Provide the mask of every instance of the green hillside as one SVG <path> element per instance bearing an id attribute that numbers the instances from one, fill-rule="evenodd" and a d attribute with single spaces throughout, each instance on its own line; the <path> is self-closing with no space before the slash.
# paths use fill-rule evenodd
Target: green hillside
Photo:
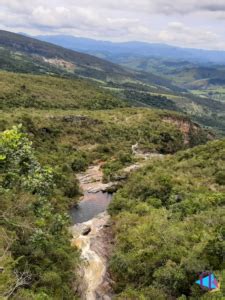
<path id="1" fill-rule="evenodd" d="M 205 98 L 209 98 L 214 100 L 225 101 L 225 82 L 224 78 L 225 74 L 225 69 L 224 65 L 204 64 L 191 63 L 191 62 L 179 60 L 170 60 L 161 58 L 145 57 L 128 55 L 115 58 L 113 61 L 126 67 L 127 67 L 161 76 L 170 81 L 175 85 L 181 88 L 186 89 L 198 96 L 202 96 Z"/>
<path id="2" fill-rule="evenodd" d="M 76 177 L 76 173 L 84 170 L 92 163 L 104 162 L 106 175 L 114 174 L 125 166 L 134 163 L 136 159 L 132 152 L 131 146 L 138 141 L 141 149 L 156 153 L 173 153 L 178 150 L 204 142 L 208 139 L 207 133 L 187 118 L 177 114 L 148 109 L 126 108 L 120 108 L 109 110 L 48 110 L 33 108 L 17 108 L 13 107 L 0 112 L 0 194 L 1 198 L 0 207 L 0 227 L 1 237 L 0 241 L 1 267 L 0 294 L 3 299 L 10 297 L 15 300 L 45 299 L 52 300 L 58 299 L 73 300 L 77 299 L 72 287 L 76 284 L 79 265 L 79 253 L 70 246 L 70 237 L 67 229 L 70 224 L 67 213 L 69 208 L 77 203 L 80 193 Z M 18 278 L 24 279 L 17 287 Z M 179 124 L 183 124 L 185 128 L 190 130 L 183 130 Z"/>
<path id="3" fill-rule="evenodd" d="M 118 83 L 130 81 L 133 82 L 143 82 L 154 85 L 157 89 L 157 85 L 171 89 L 177 90 L 180 89 L 174 86 L 167 80 L 152 74 L 128 69 L 105 60 L 86 54 L 70 50 L 48 43 L 44 42 L 22 35 L 0 30 L 0 45 L 1 49 L 0 53 L 2 61 L 0 67 L 5 70 L 38 74 L 49 73 L 60 74 L 73 77 L 78 76 L 100 81 L 107 82 L 113 81 Z"/>
<path id="4" fill-rule="evenodd" d="M 53 108 L 76 109 L 80 108 L 97 109 L 103 109 L 126 106 L 125 102 L 115 96 L 109 91 L 102 90 L 95 84 L 86 80 L 80 79 L 65 79 L 48 76 L 39 76 L 4 72 L 0 72 L 0 108 L 21 107 L 46 108 Z"/>
<path id="5" fill-rule="evenodd" d="M 90 108 L 97 109 L 124 106 L 124 99 L 128 101 L 130 106 L 166 109 L 184 113 L 203 126 L 209 127 L 223 135 L 225 131 L 225 104 L 219 101 L 223 92 L 218 86 L 213 86 L 216 90 L 205 92 L 194 90 L 195 95 L 183 89 L 185 80 L 192 75 L 184 70 L 188 65 L 180 62 L 157 61 L 153 59 L 148 62 L 144 61 L 133 64 L 132 60 L 139 59 L 127 57 L 128 65 L 141 70 L 129 69 L 95 57 L 70 50 L 21 35 L 0 30 L 0 69 L 12 72 L 30 74 L 28 76 L 22 75 L 12 75 L 15 81 L 16 90 L 8 73 L 0 74 L 3 88 L 0 107 L 17 106 L 44 108 Z M 94 85 L 78 79 L 82 77 L 90 79 L 96 83 Z M 30 75 L 47 75 L 52 77 L 34 77 Z M 211 97 L 206 93 L 212 93 Z M 60 78 L 69 79 L 64 81 Z M 190 77 L 186 82 L 190 82 Z"/>
<path id="6" fill-rule="evenodd" d="M 39 109 L 53 108 L 64 109 L 109 109 L 119 107 L 131 106 L 164 109 L 180 112 L 184 112 L 194 120 L 221 133 L 225 132 L 225 123 L 224 119 L 225 103 L 202 98 L 185 93 L 176 93 L 169 91 L 164 91 L 161 89 L 156 90 L 152 87 L 143 83 L 135 84 L 130 83 L 118 84 L 111 82 L 106 85 L 78 78 L 62 78 L 58 76 L 36 75 L 20 74 L 0 71 L 0 108 L 5 109 L 12 107 L 31 107 Z"/>
<path id="7" fill-rule="evenodd" d="M 95 159 L 112 160 L 119 158 L 118 150 L 124 151 L 127 156 L 133 158 L 131 146 L 139 142 L 139 148 L 149 152 L 158 153 L 173 153 L 177 151 L 200 143 L 204 143 L 209 137 L 207 132 L 197 125 L 192 123 L 189 118 L 166 111 L 146 109 L 128 108 L 121 108 L 109 110 L 100 110 L 95 111 L 87 110 L 47 110 L 29 109 L 19 108 L 16 112 L 12 113 L 14 109 L 10 110 L 2 111 L 0 118 L 0 130 L 6 130 L 14 125 L 23 124 L 25 130 L 35 137 L 33 139 L 34 144 L 44 161 L 53 163 L 59 159 L 59 164 L 67 161 L 71 164 L 74 156 L 84 153 L 88 162 Z M 52 149 L 50 154 L 48 149 Z"/>
<path id="8" fill-rule="evenodd" d="M 119 295 L 118 299 L 204 299 L 225 299 L 225 267 L 224 260 L 225 238 L 225 201 L 225 172 L 225 140 L 211 142 L 206 145 L 165 157 L 163 161 L 152 161 L 146 167 L 132 175 L 125 187 L 118 192 L 112 203 L 110 210 L 115 222 L 116 246 L 111 262 L 111 268 L 116 284 L 115 289 Z M 221 291 L 213 293 L 207 293 L 195 284 L 200 274 L 207 270 L 214 271 L 221 284 Z"/>

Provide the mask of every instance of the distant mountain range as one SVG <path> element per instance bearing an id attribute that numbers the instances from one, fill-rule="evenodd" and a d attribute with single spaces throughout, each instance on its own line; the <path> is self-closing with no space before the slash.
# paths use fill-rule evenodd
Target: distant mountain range
<path id="1" fill-rule="evenodd" d="M 182 89 L 188 90 L 198 95 L 211 98 L 217 100 L 225 101 L 225 51 L 213 51 L 193 49 L 183 48 L 160 44 L 152 44 L 140 42 L 115 43 L 84 38 L 79 38 L 66 35 L 54 35 L 52 36 L 38 36 L 37 38 L 43 41 L 47 41 L 70 49 L 77 50 L 94 55 L 120 65 L 127 68 L 151 74 L 167 80 L 173 85 L 177 86 Z"/>
<path id="2" fill-rule="evenodd" d="M 191 62 L 202 63 L 225 64 L 225 51 L 215 51 L 198 49 L 184 48 L 177 47 L 164 44 L 159 44 L 140 42 L 132 42 L 116 43 L 105 41 L 100 41 L 92 39 L 85 38 L 81 38 L 68 35 L 40 35 L 35 38 L 48 42 L 53 43 L 60 46 L 74 50 L 96 55 L 103 58 L 111 60 L 115 62 L 118 56 L 126 55 L 130 55 L 146 57 L 152 57 L 168 59 L 185 60 Z"/>
<path id="3" fill-rule="evenodd" d="M 88 54 L 68 49 L 69 43 L 64 44 L 67 48 L 26 36 L 22 34 L 17 34 L 5 31 L 0 31 L 0 69 L 13 72 L 32 74 L 50 75 L 55 77 L 72 78 L 83 78 L 90 79 L 95 82 L 94 84 L 110 94 L 108 98 L 112 95 L 118 99 L 127 101 L 128 105 L 137 106 L 158 108 L 182 112 L 192 117 L 192 119 L 204 125 L 215 128 L 216 130 L 225 132 L 225 124 L 224 120 L 225 110 L 225 104 L 220 92 L 219 96 L 216 89 L 212 94 L 202 95 L 202 91 L 196 90 L 194 95 L 187 90 L 191 88 L 189 84 L 193 81 L 197 81 L 200 88 L 206 85 L 218 84 L 223 84 L 222 78 L 219 83 L 217 74 L 222 76 L 223 68 L 219 74 L 217 67 L 214 66 L 215 70 L 213 80 L 202 80 L 202 77 L 209 76 L 211 71 L 201 69 L 196 73 L 196 67 L 206 68 L 195 63 L 156 57 L 151 58 L 125 54 L 121 55 L 116 50 L 108 53 L 117 57 L 115 60 L 120 61 L 120 65 L 110 61 Z M 87 39 L 79 39 L 86 43 L 86 50 L 89 46 Z M 107 49 L 108 42 L 99 42 Z M 135 49 L 135 43 L 126 43 L 131 46 Z M 195 82 L 193 82 L 194 88 L 198 88 Z M 104 56 L 99 49 L 99 56 Z M 25 84 L 21 82 L 21 90 Z M 96 45 L 96 50 L 101 48 Z M 60 43 L 64 39 L 60 37 Z M 189 71 L 192 66 L 193 70 Z M 60 101 L 60 97 L 56 100 Z"/>
<path id="4" fill-rule="evenodd" d="M 14 71 L 16 66 L 18 72 L 19 71 L 26 72 L 27 67 L 28 72 L 39 73 L 49 73 L 83 77 L 105 82 L 113 82 L 122 83 L 127 81 L 131 81 L 137 83 L 143 83 L 154 85 L 163 87 L 175 91 L 179 90 L 179 88 L 175 86 L 168 80 L 156 75 L 137 70 L 129 69 L 100 58 L 87 54 L 68 49 L 46 42 L 41 41 L 34 38 L 29 37 L 25 35 L 17 34 L 5 31 L 0 31 L 0 51 L 6 50 L 4 53 L 4 58 L 0 62 L 0 67 L 9 71 Z M 20 56 L 18 59 L 18 52 Z"/>

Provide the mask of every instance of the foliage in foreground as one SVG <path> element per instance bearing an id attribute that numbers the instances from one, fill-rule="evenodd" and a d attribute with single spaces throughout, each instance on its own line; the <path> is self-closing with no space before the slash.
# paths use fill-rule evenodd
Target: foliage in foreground
<path id="1" fill-rule="evenodd" d="M 63 206 L 56 203 L 65 200 L 62 196 L 60 198 L 60 184 L 59 175 L 50 167 L 42 167 L 35 157 L 31 143 L 20 127 L 14 127 L 10 130 L 6 130 L 0 134 L 0 209 L 1 213 L 0 220 L 0 229 L 1 233 L 0 246 L 0 264 L 1 268 L 0 291 L 1 299 L 34 299 L 75 299 L 72 288 L 72 284 L 74 280 L 74 271 L 78 261 L 78 253 L 70 245 L 70 238 L 67 231 L 68 221 L 67 215 L 62 209 Z"/>
<path id="2" fill-rule="evenodd" d="M 114 254 L 111 260 L 111 270 L 116 282 L 115 289 L 120 299 L 225 299 L 225 293 L 225 149 L 225 141 L 209 142 L 205 145 L 170 156 L 163 161 L 150 162 L 148 166 L 133 175 L 123 189 L 117 193 L 110 207 L 110 212 L 115 220 L 116 246 Z M 207 271 L 214 271 L 221 284 L 221 290 L 214 293 L 207 293 L 200 289 L 195 283 L 201 273 Z"/>

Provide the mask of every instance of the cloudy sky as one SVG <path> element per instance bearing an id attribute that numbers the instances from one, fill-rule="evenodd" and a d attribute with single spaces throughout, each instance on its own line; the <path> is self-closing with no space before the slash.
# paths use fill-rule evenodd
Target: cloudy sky
<path id="1" fill-rule="evenodd" d="M 22 32 L 35 35 L 40 34 L 66 34 L 85 37 L 116 41 L 125 41 L 134 40 L 165 43 L 186 47 L 202 48 L 207 49 L 218 49 L 225 50 L 225 0 L 112 0 L 15 0 L 0 0 L 0 28 L 6 30 L 17 32 Z"/>

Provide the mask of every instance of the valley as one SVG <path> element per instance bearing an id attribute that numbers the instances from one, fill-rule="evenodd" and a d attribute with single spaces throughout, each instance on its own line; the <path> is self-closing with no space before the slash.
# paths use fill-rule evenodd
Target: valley
<path id="1" fill-rule="evenodd" d="M 156 108 L 181 112 L 189 116 L 194 120 L 203 126 L 211 129 L 221 135 L 225 132 L 224 114 L 225 110 L 225 103 L 221 101 L 222 94 L 216 94 L 216 88 L 219 92 L 218 86 L 208 87 L 214 89 L 213 94 L 202 92 L 196 92 L 199 90 L 192 90 L 188 84 L 194 81 L 202 78 L 204 87 L 205 72 L 205 67 L 200 67 L 194 63 L 160 60 L 159 58 L 131 57 L 123 54 L 121 61 L 116 59 L 112 62 L 86 54 L 70 50 L 25 36 L 11 33 L 4 31 L 0 31 L 0 51 L 2 51 L 1 69 L 12 72 L 17 72 L 26 74 L 43 75 L 51 76 L 52 80 L 50 83 L 54 85 L 53 81 L 68 79 L 68 85 L 70 85 L 72 80 L 86 79 L 91 80 L 97 89 L 110 92 L 116 98 L 128 102 L 128 106 Z M 215 85 L 223 74 L 223 69 L 220 70 L 214 66 L 208 71 Z M 36 95 L 30 95 L 27 101 L 34 102 Z M 27 80 L 32 81 L 23 74 L 24 83 L 22 85 L 23 87 Z M 120 59 L 120 51 L 115 57 Z M 198 71 L 196 79 L 193 75 Z M 188 70 L 193 68 L 193 73 Z M 22 91 L 23 96 L 27 91 Z M 21 78 L 17 80 L 21 83 Z"/>
<path id="2" fill-rule="evenodd" d="M 224 108 L 214 109 L 220 105 L 218 102 L 224 103 L 224 86 L 225 56 L 223 51 L 213 51 L 198 49 L 181 48 L 168 45 L 136 42 L 118 43 L 81 38 L 65 35 L 37 36 L 39 40 L 53 43 L 70 49 L 87 53 L 120 65 L 125 68 L 132 69 L 147 74 L 151 74 L 152 79 L 156 76 L 161 79 L 158 83 L 160 85 L 160 89 L 151 85 L 147 86 L 141 86 L 133 83 L 121 94 L 131 100 L 136 98 L 135 105 L 146 105 L 159 108 L 180 111 L 189 115 L 198 122 L 204 126 L 208 126 L 214 129 L 222 135 L 224 128 L 223 120 L 224 116 Z M 124 89 L 126 83 L 121 86 L 117 84 L 118 90 Z M 210 102 L 213 107 L 207 107 Z M 170 89 L 164 90 L 163 86 Z M 157 96 L 163 96 L 160 100 Z"/>
<path id="3" fill-rule="evenodd" d="M 87 54 L 71 50 L 19 34 L 0 30 L 0 262 L 0 299 L 7 300 L 164 300 L 224 299 L 225 277 L 224 253 L 225 245 L 225 213 L 224 209 L 225 189 L 225 119 L 225 102 L 223 98 L 223 82 L 202 82 L 207 72 L 222 80 L 223 68 L 219 76 L 217 66 L 205 69 L 194 62 L 180 62 L 152 57 L 141 62 L 136 58 L 112 62 Z M 213 293 L 195 284 L 201 273 L 208 270 L 212 271 L 220 283 L 221 288 Z M 216 88 L 221 89 L 216 97 Z M 115 57 L 119 58 L 115 49 Z"/>

